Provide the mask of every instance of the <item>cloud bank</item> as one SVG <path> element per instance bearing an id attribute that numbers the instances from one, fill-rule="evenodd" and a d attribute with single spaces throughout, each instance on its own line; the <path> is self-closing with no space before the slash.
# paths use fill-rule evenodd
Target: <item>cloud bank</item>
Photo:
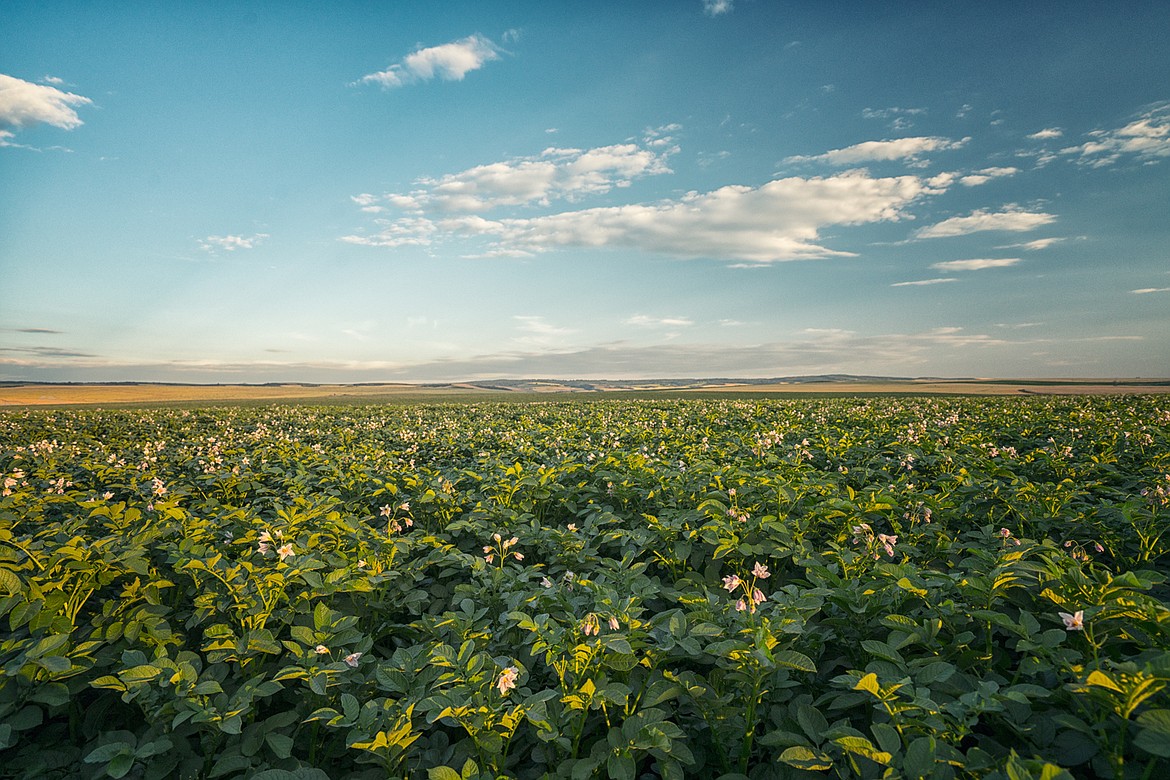
<path id="1" fill-rule="evenodd" d="M 907 207 L 919 199 L 944 191 L 918 176 L 874 178 L 864 171 L 852 171 L 826 177 L 776 179 L 758 187 L 730 185 L 705 193 L 691 192 L 680 198 L 652 203 L 583 209 L 527 218 L 488 219 L 477 214 L 442 218 L 414 217 L 386 222 L 376 234 L 344 236 L 343 242 L 386 247 L 425 245 L 444 238 L 481 238 L 489 241 L 488 255 L 533 255 L 564 247 L 623 248 L 687 258 L 711 258 L 761 264 L 784 261 L 855 255 L 822 245 L 819 233 L 826 227 L 855 225 L 903 219 Z"/>

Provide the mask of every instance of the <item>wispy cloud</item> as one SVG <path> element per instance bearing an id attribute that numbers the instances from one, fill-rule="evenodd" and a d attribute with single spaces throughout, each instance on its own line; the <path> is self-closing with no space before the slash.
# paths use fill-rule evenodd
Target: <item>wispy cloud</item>
<path id="1" fill-rule="evenodd" d="M 538 350 L 563 349 L 567 343 L 567 337 L 577 333 L 576 329 L 558 326 L 548 322 L 543 316 L 527 315 L 517 315 L 512 318 L 516 321 L 516 327 L 520 334 L 511 338 L 512 343 L 525 348 Z"/>
<path id="2" fill-rule="evenodd" d="M 932 264 L 931 268 L 947 271 L 957 271 L 980 270 L 990 268 L 1006 267 L 1014 265 L 1020 262 L 1020 258 L 988 258 L 986 259 L 969 259 L 939 262 Z"/>
<path id="3" fill-rule="evenodd" d="M 28 328 L 20 328 L 16 329 L 16 332 L 32 334 L 60 335 L 64 333 L 63 331 L 45 328 L 33 327 Z"/>
<path id="4" fill-rule="evenodd" d="M 386 88 L 400 87 L 412 83 L 429 81 L 435 78 L 450 81 L 461 81 L 467 73 L 481 68 L 488 62 L 500 59 L 501 48 L 485 37 L 477 33 L 460 40 L 428 48 L 421 48 L 408 55 L 399 63 L 392 65 L 386 70 L 365 75 L 357 83 L 374 83 Z"/>
<path id="5" fill-rule="evenodd" d="M 891 107 L 880 109 L 866 108 L 862 110 L 862 116 L 867 119 L 881 119 L 890 120 L 889 125 L 892 130 L 904 130 L 914 126 L 911 117 L 921 116 L 927 113 L 925 108 L 916 108 Z"/>
<path id="6" fill-rule="evenodd" d="M 733 10 L 733 0 L 703 0 L 703 7 L 704 13 L 712 17 L 724 14 Z"/>
<path id="7" fill-rule="evenodd" d="M 1161 288 L 1145 288 L 1135 289 L 1131 291 L 1134 294 L 1148 294 L 1155 293 L 1170 292 L 1170 287 L 1163 287 Z"/>
<path id="8" fill-rule="evenodd" d="M 985 231 L 1026 232 L 1056 221 L 1055 215 L 1042 212 L 1032 212 L 1010 205 L 999 211 L 977 210 L 966 216 L 953 217 L 919 230 L 915 234 L 917 238 L 933 238 L 958 236 Z"/>
<path id="9" fill-rule="evenodd" d="M 926 286 L 954 282 L 959 280 L 952 277 L 945 277 L 941 278 L 933 278 L 929 279 L 894 283 L 889 286 L 893 287 Z"/>
<path id="10" fill-rule="evenodd" d="M 1019 169 L 1014 167 L 991 167 L 976 171 L 973 173 L 965 175 L 959 178 L 959 183 L 969 187 L 981 185 L 993 179 L 1014 175 L 1019 172 Z"/>
<path id="11" fill-rule="evenodd" d="M 824 162 L 833 165 L 850 165 L 867 162 L 915 159 L 928 152 L 956 149 L 965 145 L 971 138 L 964 138 L 957 141 L 939 137 L 909 137 L 890 140 L 868 141 L 840 149 L 831 150 L 819 155 L 804 156 L 798 155 L 785 158 L 784 163 Z"/>
<path id="12" fill-rule="evenodd" d="M 1052 128 L 1046 128 L 1026 136 L 1030 139 L 1037 140 L 1045 140 L 1059 138 L 1063 136 L 1063 131 L 1059 128 L 1054 127 Z"/>
<path id="13" fill-rule="evenodd" d="M 66 130 L 72 130 L 83 124 L 74 107 L 93 104 L 89 98 L 60 90 L 53 86 L 37 84 L 0 73 L 0 146 L 22 146 L 11 141 L 15 136 L 14 131 L 39 124 L 45 124 Z"/>
<path id="14" fill-rule="evenodd" d="M 1080 145 L 1067 147 L 1061 150 L 1062 154 L 1076 155 L 1080 163 L 1096 167 L 1110 165 L 1129 155 L 1140 161 L 1151 161 L 1170 156 L 1170 101 L 1158 104 L 1144 112 L 1123 127 L 1112 130 L 1099 130 L 1088 133 L 1092 140 Z"/>
<path id="15" fill-rule="evenodd" d="M 1020 243 L 1009 244 L 997 247 L 999 249 L 1011 249 L 1018 248 L 1027 251 L 1036 251 L 1045 249 L 1057 243 L 1065 240 L 1064 238 L 1056 237 L 1037 239 L 1032 241 Z"/>
<path id="16" fill-rule="evenodd" d="M 236 235 L 212 236 L 197 240 L 203 250 L 210 252 L 220 250 L 232 252 L 241 249 L 252 249 L 269 236 L 269 234 L 260 233 L 249 236 Z"/>
<path id="17" fill-rule="evenodd" d="M 640 327 L 686 327 L 694 324 L 693 320 L 685 317 L 657 317 L 641 314 L 637 314 L 625 320 L 623 324 Z"/>

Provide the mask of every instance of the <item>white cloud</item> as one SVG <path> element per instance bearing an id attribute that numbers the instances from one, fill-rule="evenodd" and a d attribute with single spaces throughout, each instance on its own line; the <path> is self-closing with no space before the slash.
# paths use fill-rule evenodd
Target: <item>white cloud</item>
<path id="1" fill-rule="evenodd" d="M 967 216 L 950 218 L 931 226 L 920 229 L 916 233 L 917 238 L 931 238 L 959 236 L 984 231 L 997 231 L 1024 232 L 1052 223 L 1057 218 L 1053 215 L 1041 212 L 1028 212 L 1013 206 L 1007 206 L 1003 211 L 991 212 L 984 210 L 976 210 Z"/>
<path id="2" fill-rule="evenodd" d="M 93 104 L 89 98 L 60 90 L 52 86 L 32 83 L 0 73 L 0 145 L 15 145 L 6 142 L 15 136 L 12 131 L 38 124 L 46 124 L 65 130 L 71 130 L 84 124 L 73 107 Z"/>
<path id="3" fill-rule="evenodd" d="M 429 245 L 437 229 L 434 223 L 428 219 L 420 217 L 416 218 L 404 218 L 393 221 L 381 220 L 375 221 L 380 227 L 378 232 L 372 236 L 352 235 L 342 236 L 340 240 L 347 243 L 374 247 L 391 248 L 406 246 L 424 246 Z"/>
<path id="4" fill-rule="evenodd" d="M 478 33 L 453 42 L 432 47 L 419 49 L 404 58 L 402 62 L 391 66 L 386 70 L 365 75 L 357 83 L 374 83 L 386 88 L 398 87 L 410 83 L 432 80 L 437 77 L 449 81 L 460 81 L 468 73 L 482 67 L 486 63 L 500 58 L 500 47 Z"/>
<path id="5" fill-rule="evenodd" d="M 539 155 L 483 165 L 437 178 L 426 178 L 416 181 L 420 188 L 409 193 L 391 193 L 382 198 L 387 203 L 405 211 L 455 213 L 480 212 L 503 206 L 536 204 L 546 205 L 553 199 L 573 200 L 581 196 L 605 193 L 615 187 L 626 187 L 637 177 L 670 173 L 666 160 L 678 148 L 673 146 L 656 151 L 628 143 L 585 150 L 550 147 Z M 372 211 L 379 199 L 367 194 L 352 197 L 365 210 Z"/>
<path id="6" fill-rule="evenodd" d="M 686 327 L 694 324 L 693 320 L 683 317 L 657 317 L 641 314 L 637 314 L 625 320 L 623 324 L 640 327 Z"/>
<path id="7" fill-rule="evenodd" d="M 1036 251 L 1046 249 L 1054 244 L 1065 240 L 1064 238 L 1054 237 L 1038 239 L 1032 241 L 1021 243 L 1010 244 L 998 247 L 996 248 L 1003 249 L 1019 248 L 1027 251 Z"/>
<path id="8" fill-rule="evenodd" d="M 733 0 L 703 0 L 704 13 L 713 17 L 730 12 L 733 8 Z"/>
<path id="9" fill-rule="evenodd" d="M 1020 262 L 1020 258 L 988 258 L 986 259 L 971 259 L 948 261 L 934 263 L 929 267 L 941 270 L 948 271 L 981 270 L 989 268 L 1006 267 L 1014 265 Z"/>
<path id="10" fill-rule="evenodd" d="M 575 329 L 555 326 L 547 322 L 542 316 L 526 315 L 516 315 L 513 319 L 517 321 L 517 327 L 524 335 L 512 339 L 513 342 L 529 347 L 550 347 L 563 343 L 564 337 L 577 333 Z"/>
<path id="11" fill-rule="evenodd" d="M 519 328 L 527 332 L 544 336 L 559 336 L 568 335 L 576 332 L 574 329 L 559 327 L 549 324 L 542 316 L 522 315 L 515 315 L 514 318 L 518 323 Z"/>
<path id="12" fill-rule="evenodd" d="M 1170 292 L 1170 287 L 1163 287 L 1161 288 L 1144 288 L 1132 290 L 1131 293 L 1136 294 L 1146 294 L 1166 292 Z"/>
<path id="13" fill-rule="evenodd" d="M 808 156 L 792 156 L 785 159 L 784 163 L 825 162 L 832 165 L 852 165 L 865 162 L 907 159 L 914 159 L 927 152 L 956 149 L 966 144 L 971 139 L 967 138 L 956 141 L 939 137 L 910 137 L 899 139 L 863 142 L 849 147 L 829 151 L 823 154 Z"/>
<path id="14" fill-rule="evenodd" d="M 760 263 L 854 255 L 818 245 L 820 229 L 832 225 L 853 225 L 901 219 L 907 205 L 925 196 L 942 192 L 918 177 L 872 178 L 862 171 L 854 171 L 827 178 L 788 178 L 771 181 L 761 187 L 727 186 L 706 194 L 691 193 L 678 200 L 648 205 L 630 205 L 573 211 L 526 219 L 487 220 L 473 216 L 441 221 L 439 226 L 458 234 L 494 238 L 496 248 L 538 253 L 560 247 L 623 247 L 687 258 L 713 258 Z"/>
<path id="15" fill-rule="evenodd" d="M 977 186 L 983 184 L 992 179 L 1014 175 L 1019 172 L 1019 169 L 1014 167 L 989 167 L 964 176 L 959 179 L 960 184 L 967 186 Z"/>
<path id="16" fill-rule="evenodd" d="M 867 119 L 890 119 L 889 127 L 894 130 L 904 130 L 913 126 L 913 122 L 910 117 L 927 114 L 925 108 L 911 108 L 892 107 L 883 109 L 864 108 L 861 115 Z"/>
<path id="17" fill-rule="evenodd" d="M 209 236 L 204 239 L 199 239 L 199 243 L 202 249 L 211 252 L 216 250 L 233 251 L 240 249 L 252 249 L 264 239 L 270 236 L 264 232 L 250 236 L 229 235 L 223 236 Z"/>
<path id="18" fill-rule="evenodd" d="M 954 282 L 958 279 L 946 277 L 944 278 L 935 278 L 922 280 L 894 283 L 889 286 L 893 287 L 920 286 L 926 286 Z"/>
<path id="19" fill-rule="evenodd" d="M 1153 107 L 1122 128 L 1108 131 L 1100 130 L 1088 133 L 1093 139 L 1083 144 L 1062 149 L 1061 154 L 1078 154 L 1080 163 L 1098 167 L 1111 164 L 1129 154 L 1143 161 L 1153 161 L 1159 158 L 1170 157 L 1170 101 Z"/>
<path id="20" fill-rule="evenodd" d="M 1059 138 L 1063 136 L 1063 131 L 1059 128 L 1052 127 L 1054 128 L 1046 128 L 1027 136 L 1030 139 L 1039 140 L 1043 140 Z"/>

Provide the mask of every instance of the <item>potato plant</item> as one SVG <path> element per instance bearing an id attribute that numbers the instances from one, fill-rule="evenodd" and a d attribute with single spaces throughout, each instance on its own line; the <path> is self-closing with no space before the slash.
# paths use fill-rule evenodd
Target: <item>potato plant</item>
<path id="1" fill-rule="evenodd" d="M 25 778 L 681 778 L 1150 779 L 1170 776 L 1170 402 L 1155 396 L 1110 397 L 607 400 L 378 406 L 0 411 L 0 777 Z"/>

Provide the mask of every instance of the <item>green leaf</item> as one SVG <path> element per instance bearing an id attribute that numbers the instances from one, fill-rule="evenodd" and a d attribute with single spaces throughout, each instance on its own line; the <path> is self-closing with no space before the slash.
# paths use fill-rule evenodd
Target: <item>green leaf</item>
<path id="1" fill-rule="evenodd" d="M 135 762 L 135 756 L 131 753 L 119 753 L 110 760 L 106 767 L 106 771 L 108 775 L 116 780 L 123 777 L 130 772 Z"/>
<path id="2" fill-rule="evenodd" d="M 823 739 L 828 728 L 828 722 L 822 713 L 811 705 L 803 702 L 796 706 L 796 719 L 801 728 L 809 739 L 819 743 Z"/>
<path id="3" fill-rule="evenodd" d="M 774 657 L 776 665 L 811 673 L 816 673 L 817 669 L 812 659 L 805 655 L 796 651 L 790 650 L 785 650 L 774 653 Z"/>
<path id="4" fill-rule="evenodd" d="M 427 769 L 427 774 L 428 780 L 462 780 L 460 773 L 454 769 L 446 766 L 440 766 Z"/>
<path id="5" fill-rule="evenodd" d="M 51 673 L 59 673 L 69 671 L 72 667 L 71 661 L 67 658 L 57 655 L 47 656 L 35 659 L 35 663 Z"/>
<path id="6" fill-rule="evenodd" d="M 934 738 L 925 736 L 915 739 L 907 748 L 902 767 L 905 774 L 912 780 L 918 780 L 931 774 L 936 763 L 935 756 L 936 748 Z"/>
<path id="7" fill-rule="evenodd" d="M 893 727 L 888 724 L 882 723 L 876 723 L 871 726 L 871 731 L 877 741 L 879 747 L 884 751 L 891 754 L 898 752 L 901 748 L 901 739 L 898 733 Z"/>
<path id="8" fill-rule="evenodd" d="M 832 769 L 833 765 L 832 760 L 828 755 L 805 746 L 794 746 L 786 749 L 780 756 L 781 761 L 798 769 L 816 771 L 824 771 Z"/>
<path id="9" fill-rule="evenodd" d="M 61 706 L 68 703 L 71 699 L 68 686 L 62 683 L 47 683 L 38 687 L 29 698 L 30 701 L 41 703 L 51 706 Z"/>
<path id="10" fill-rule="evenodd" d="M 330 776 L 320 769 L 309 767 L 301 767 L 295 770 L 273 769 L 265 770 L 250 776 L 248 780 L 330 780 Z"/>
<path id="11" fill-rule="evenodd" d="M 281 759 L 286 759 L 290 757 L 294 744 L 294 740 L 290 737 L 284 734 L 278 733 L 269 733 L 265 735 L 265 741 L 274 754 Z"/>
<path id="12" fill-rule="evenodd" d="M 104 763 L 109 761 L 117 755 L 124 753 L 133 756 L 134 746 L 129 743 L 122 741 L 118 741 L 105 744 L 92 751 L 83 758 L 84 763 Z"/>

